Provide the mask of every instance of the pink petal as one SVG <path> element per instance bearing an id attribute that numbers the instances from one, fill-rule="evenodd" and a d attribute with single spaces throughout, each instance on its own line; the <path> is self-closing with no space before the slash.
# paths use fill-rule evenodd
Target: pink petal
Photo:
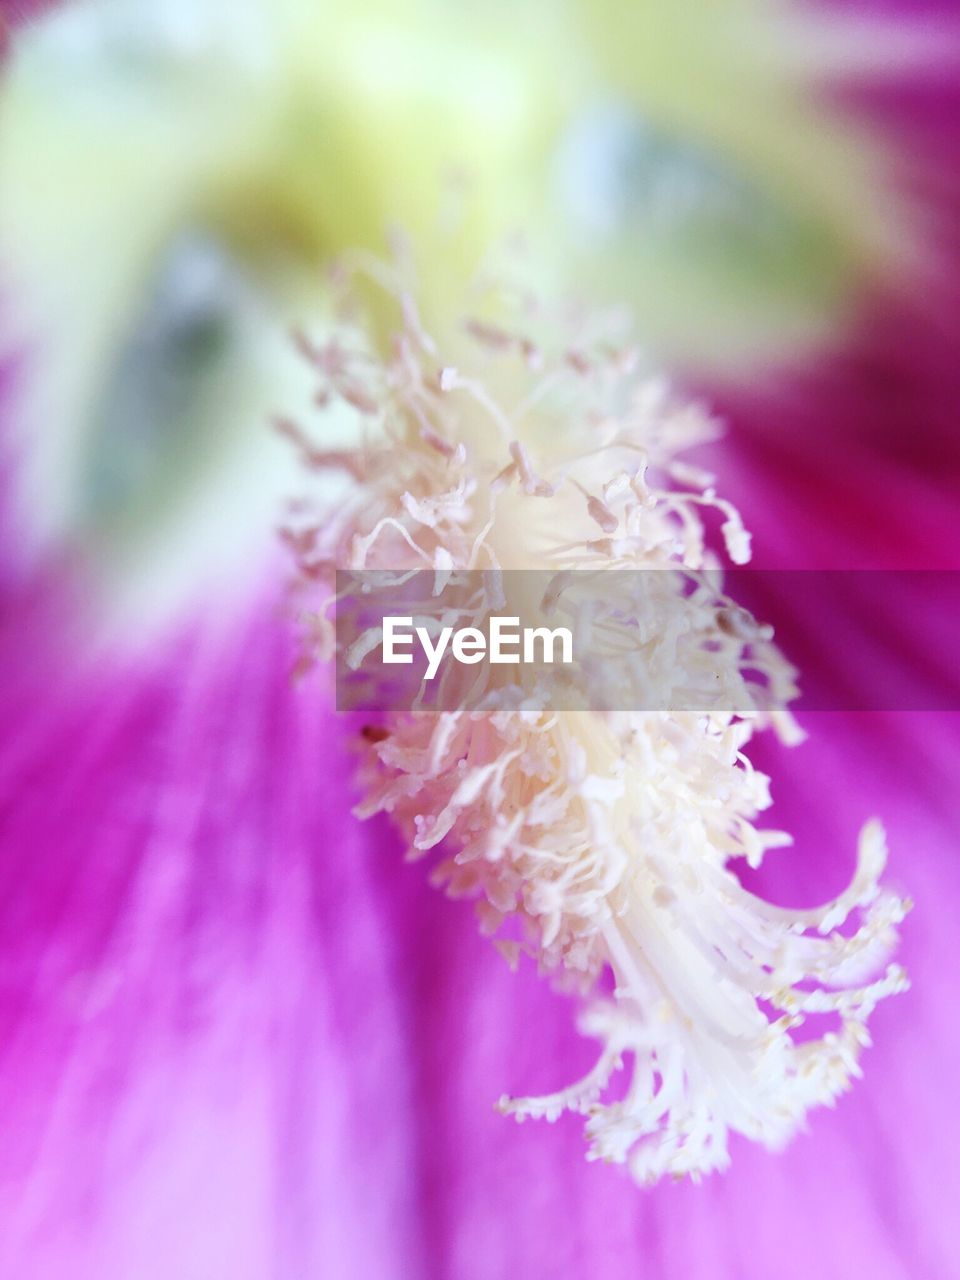
<path id="1" fill-rule="evenodd" d="M 6 1223 L 0 1242 L 0 1273 L 49 1277 L 255 1277 L 319 1273 L 390 1275 L 396 1257 L 417 1258 L 417 1189 L 406 1169 L 420 1139 L 396 964 L 397 933 L 384 923 L 389 877 L 403 875 L 388 832 L 356 824 L 348 815 L 349 763 L 322 690 L 293 689 L 287 678 L 290 656 L 275 615 L 253 621 L 228 649 L 193 635 L 145 671 L 108 670 L 78 688 L 54 668 L 36 679 L 38 644 L 24 644 L 23 610 L 3 632 L 5 724 L 15 717 L 22 733 L 6 736 L 0 766 L 6 804 L 2 825 L 0 1104 L 7 1119 L 0 1157 Z M 29 720 L 19 691 L 30 689 Z"/>

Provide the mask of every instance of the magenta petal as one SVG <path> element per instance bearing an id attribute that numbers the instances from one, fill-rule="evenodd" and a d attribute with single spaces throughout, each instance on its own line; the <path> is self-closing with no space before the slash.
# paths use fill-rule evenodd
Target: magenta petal
<path id="1" fill-rule="evenodd" d="M 272 616 L 249 627 L 228 650 L 193 636 L 145 672 L 121 672 L 85 688 L 68 689 L 51 673 L 17 739 L 8 734 L 0 763 L 4 796 L 0 936 L 3 958 L 0 1104 L 5 1120 L 0 1159 L 5 1226 L 0 1239 L 0 1273 L 26 1277 L 257 1277 L 320 1274 L 389 1276 L 399 1256 L 412 1264 L 418 1251 L 417 1190 L 406 1167 L 419 1139 L 395 960 L 398 937 L 384 922 L 382 882 L 403 872 L 383 827 L 361 827 L 348 816 L 349 762 L 321 691 L 291 688 L 282 628 Z M 6 647 L 5 712 L 34 663 L 32 650 L 21 651 L 21 670 Z"/>
<path id="2" fill-rule="evenodd" d="M 34 723 L 0 758 L 6 806 L 2 831 L 3 1034 L 0 1040 L 0 1105 L 7 1120 L 0 1159 L 5 1228 L 0 1245 L 0 1273 L 47 1280 L 361 1276 L 493 1280 L 504 1275 L 594 1277 L 849 1277 L 948 1279 L 957 1252 L 950 1197 L 959 1138 L 951 1092 L 960 1064 L 950 976 L 960 878 L 950 851 L 957 756 L 956 722 L 934 717 L 815 717 L 816 741 L 778 761 L 780 816 L 799 831 L 799 856 L 770 854 L 768 888 L 803 901 L 840 887 L 858 823 L 873 810 L 889 819 L 893 876 L 919 899 L 903 948 L 915 991 L 878 1012 L 864 1082 L 779 1158 L 741 1144 L 725 1177 L 641 1193 L 617 1171 L 585 1164 L 578 1122 L 517 1127 L 491 1111 L 502 1090 L 537 1089 L 572 1077 L 591 1054 L 571 1030 L 569 1009 L 525 968 L 515 977 L 476 932 L 469 905 L 446 903 L 427 886 L 421 867 L 404 867 L 391 832 L 349 818 L 350 764 L 322 688 L 290 687 L 284 633 L 270 613 L 225 647 L 193 636 L 149 669 L 69 690 L 53 675 L 33 683 Z M 5 645 L 8 699 L 35 667 L 37 649 Z"/>

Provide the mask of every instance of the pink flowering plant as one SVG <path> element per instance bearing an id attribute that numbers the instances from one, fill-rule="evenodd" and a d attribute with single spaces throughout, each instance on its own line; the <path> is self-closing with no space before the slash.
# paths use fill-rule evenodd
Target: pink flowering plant
<path id="1" fill-rule="evenodd" d="M 455 13 L 431 0 L 331 6 L 70 0 L 16 15 L 0 88 L 0 251 L 4 256 L 4 544 L 0 557 L 2 966 L 0 1276 L 28 1280 L 301 1280 L 311 1276 L 763 1278 L 771 1274 L 950 1280 L 960 1259 L 946 1191 L 957 1130 L 947 1088 L 960 1048 L 948 998 L 956 820 L 955 532 L 956 252 L 943 228 L 958 202 L 923 149 L 949 96 L 950 15 L 898 19 L 726 0 L 713 16 L 686 5 L 536 0 L 510 23 L 499 0 Z M 398 698 L 373 584 L 423 645 L 431 697 Z M 562 669 L 488 657 L 495 619 L 568 629 Z M 935 570 L 899 596 L 892 575 L 814 609 L 782 570 Z M 823 85 L 905 96 L 914 163 L 877 106 L 825 95 Z M 803 712 L 804 670 L 838 693 Z"/>

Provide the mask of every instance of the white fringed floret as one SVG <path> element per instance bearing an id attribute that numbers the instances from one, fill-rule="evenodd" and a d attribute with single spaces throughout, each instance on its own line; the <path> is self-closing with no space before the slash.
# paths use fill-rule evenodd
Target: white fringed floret
<path id="1" fill-rule="evenodd" d="M 766 850 L 790 844 L 789 836 L 757 825 L 770 801 L 768 779 L 751 767 L 744 751 L 755 730 L 771 725 L 789 742 L 799 737 L 784 705 L 795 693 L 794 674 L 763 627 L 731 603 L 718 611 L 719 573 L 707 545 L 702 512 L 717 509 L 728 554 L 736 564 L 749 559 L 749 538 L 735 509 L 715 494 L 712 477 L 677 459 L 678 452 L 717 433 L 702 409 L 674 400 L 662 382 L 638 374 L 639 355 L 607 342 L 585 349 L 572 334 L 556 353 L 487 321 L 470 322 L 459 348 L 443 360 L 399 287 L 401 321 L 389 357 L 306 345 L 324 380 L 323 395 L 344 397 L 367 422 L 364 442 L 344 465 L 354 480 L 345 504 L 290 533 L 306 583 L 328 582 L 332 568 L 451 572 L 472 569 L 662 569 L 658 590 L 703 596 L 704 616 L 695 643 L 649 631 L 641 665 L 670 689 L 703 688 L 705 637 L 714 681 L 721 653 L 725 703 L 752 687 L 753 711 L 566 712 L 519 708 L 506 688 L 492 688 L 484 709 L 395 714 L 369 739 L 361 816 L 387 811 L 405 834 L 413 859 L 444 849 L 432 879 L 453 896 L 477 896 L 483 928 L 494 935 L 508 918 L 520 922 L 499 945 L 511 961 L 525 951 L 587 996 L 581 1028 L 602 1043 L 597 1065 L 578 1083 L 543 1098 L 501 1099 L 500 1109 L 519 1118 L 584 1114 L 591 1157 L 626 1164 L 639 1182 L 724 1168 L 731 1130 L 777 1148 L 795 1133 L 811 1106 L 831 1104 L 857 1074 L 868 1018 L 878 1000 L 907 986 L 902 970 L 885 962 L 908 904 L 879 888 L 887 850 L 879 823 L 868 823 L 861 836 L 857 870 L 848 889 L 820 910 L 787 911 L 743 889 L 730 865 L 738 857 L 757 867 Z M 321 658 L 333 649 L 329 594 L 315 611 L 310 641 Z M 800 1039 L 796 1032 L 810 1014 L 830 1014 L 833 1028 L 816 1038 Z M 589 996 L 607 967 L 616 981 L 612 999 Z M 626 1094 L 611 1100 L 611 1080 L 630 1061 Z M 590 618 L 605 604 L 601 572 Z M 638 621 L 623 598 L 612 613 Z M 764 678 L 750 687 L 748 668 Z"/>

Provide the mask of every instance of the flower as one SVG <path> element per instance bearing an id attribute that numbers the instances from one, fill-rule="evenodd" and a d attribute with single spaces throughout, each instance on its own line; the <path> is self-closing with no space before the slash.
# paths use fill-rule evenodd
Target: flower
<path id="1" fill-rule="evenodd" d="M 956 1268 L 951 1196 L 954 1111 L 945 1090 L 959 1063 L 949 981 L 956 742 L 938 716 L 839 718 L 778 785 L 778 806 L 806 856 L 763 868 L 769 887 L 793 898 L 839 887 L 835 851 L 867 812 L 882 811 L 890 827 L 894 873 L 920 903 L 903 945 L 916 992 L 876 1011 L 879 1032 L 866 1083 L 778 1160 L 742 1148 L 729 1174 L 699 1187 L 661 1185 L 644 1197 L 610 1171 L 583 1168 L 576 1131 L 509 1130 L 483 1107 L 506 1072 L 518 1088 L 577 1073 L 584 1062 L 563 1006 L 522 972 L 514 979 L 472 933 L 458 907 L 431 897 L 418 874 L 390 876 L 391 836 L 385 826 L 357 827 L 343 812 L 350 774 L 322 690 L 288 688 L 281 635 L 272 616 L 223 628 L 208 615 L 175 645 L 78 673 L 62 608 L 29 583 L 4 581 L 4 722 L 24 731 L 4 740 L 0 768 L 18 797 L 4 812 L 4 1013 L 0 1081 L 10 1122 L 2 1162 L 7 1220 L 0 1257 L 17 1276 L 297 1276 L 319 1271 L 343 1274 L 492 1276 L 515 1270 L 532 1275 L 802 1275 L 950 1276 Z M 950 382 L 928 359 L 950 345 L 949 330 L 913 319 L 895 396 L 883 406 L 891 444 L 840 445 L 839 424 L 876 418 L 875 379 L 846 362 L 825 395 L 810 385 L 794 408 L 795 439 L 781 449 L 759 434 L 727 458 L 751 466 L 747 523 L 775 533 L 784 507 L 802 517 L 786 552 L 869 556 L 872 548 L 949 559 L 953 524 L 923 508 L 953 452 L 945 433 L 931 465 L 925 431 Z M 816 503 L 830 449 L 842 454 L 834 490 L 850 503 Z M 909 637 L 922 653 L 928 636 L 915 624 Z"/>

